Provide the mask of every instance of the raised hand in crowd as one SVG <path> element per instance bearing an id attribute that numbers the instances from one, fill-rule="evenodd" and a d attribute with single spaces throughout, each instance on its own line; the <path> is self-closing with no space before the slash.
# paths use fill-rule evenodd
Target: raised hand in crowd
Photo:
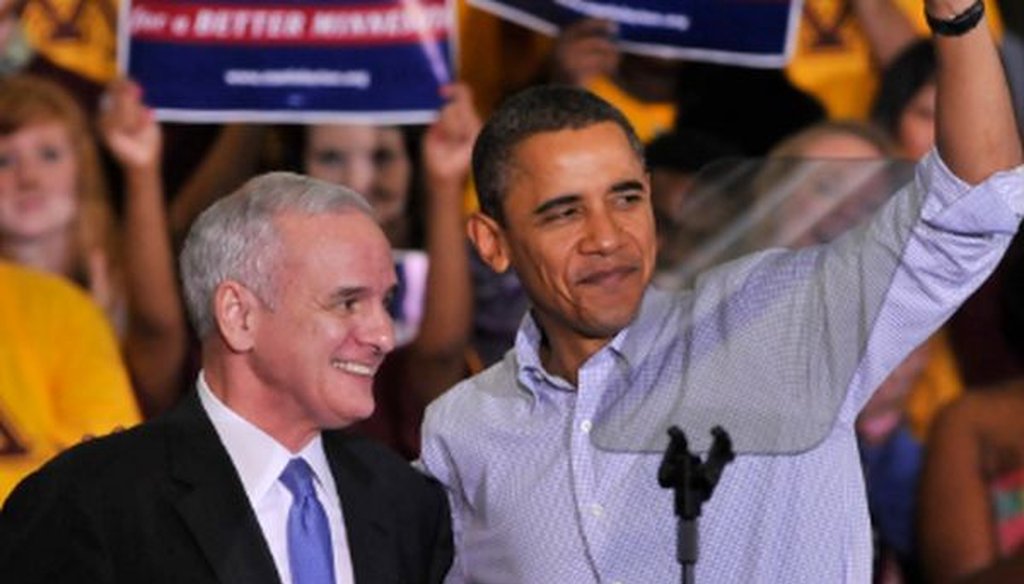
<path id="1" fill-rule="evenodd" d="M 111 83 L 101 101 L 97 123 L 105 143 L 123 169 L 130 177 L 144 173 L 159 176 L 162 145 L 162 133 L 153 113 L 142 101 L 142 90 L 139 85 L 129 79 L 120 79 Z"/>
<path id="2" fill-rule="evenodd" d="M 458 196 L 462 196 L 469 177 L 471 157 L 473 144 L 482 124 L 480 118 L 473 105 L 473 97 L 470 87 L 462 82 L 442 87 L 440 91 L 448 103 L 440 110 L 438 120 L 428 128 L 423 137 L 422 150 L 423 163 L 427 184 L 431 191 L 431 196 L 443 194 L 434 190 L 458 191 Z"/>
<path id="3" fill-rule="evenodd" d="M 414 354 L 422 358 L 424 368 L 415 374 L 422 381 L 417 389 L 426 404 L 465 375 L 465 352 L 468 346 L 473 308 L 463 204 L 469 177 L 472 148 L 481 126 L 481 120 L 474 107 L 471 89 L 463 83 L 442 87 L 442 95 L 448 100 L 436 120 L 423 135 L 421 147 L 426 201 L 426 249 L 430 260 L 423 319 L 412 347 Z"/>
<path id="4" fill-rule="evenodd" d="M 127 334 L 124 340 L 125 355 L 144 412 L 150 415 L 164 411 L 177 400 L 186 351 L 185 324 L 175 271 L 161 177 L 162 133 L 152 111 L 143 104 L 141 88 L 133 81 L 121 79 L 113 83 L 101 101 L 98 126 L 104 142 L 122 169 L 126 197 L 122 230 L 124 275 L 128 304 Z"/>
<path id="5" fill-rule="evenodd" d="M 551 72 L 551 80 L 560 83 L 584 86 L 595 77 L 612 75 L 617 69 L 620 59 L 620 52 L 614 41 L 616 34 L 615 24 L 606 20 L 587 18 L 578 21 L 564 28 L 557 39 L 552 57 Z"/>
<path id="6" fill-rule="evenodd" d="M 883 68 L 919 37 L 910 21 L 900 8 L 891 0 L 851 0 L 851 7 L 864 34 L 876 65 Z"/>

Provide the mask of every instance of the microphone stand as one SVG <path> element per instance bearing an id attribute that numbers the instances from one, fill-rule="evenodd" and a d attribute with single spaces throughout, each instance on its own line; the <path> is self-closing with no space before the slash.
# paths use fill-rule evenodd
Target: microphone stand
<path id="1" fill-rule="evenodd" d="M 712 428 L 713 443 L 704 462 L 690 452 L 685 434 L 674 424 L 668 431 L 670 441 L 658 470 L 658 480 L 660 487 L 673 489 L 675 513 L 678 518 L 677 545 L 677 559 L 681 566 L 683 584 L 694 584 L 694 567 L 698 554 L 698 521 L 703 503 L 709 500 L 725 466 L 735 458 L 729 434 L 719 426 Z"/>

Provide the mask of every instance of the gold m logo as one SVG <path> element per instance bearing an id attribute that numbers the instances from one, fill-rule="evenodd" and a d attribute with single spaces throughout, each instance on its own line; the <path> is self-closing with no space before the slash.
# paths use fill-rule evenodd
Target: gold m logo
<path id="1" fill-rule="evenodd" d="M 0 411 L 0 457 L 11 456 L 18 456 L 26 454 L 28 451 L 27 447 L 18 439 L 11 426 Z"/>
<path id="2" fill-rule="evenodd" d="M 99 21 L 106 25 L 111 32 L 116 27 L 117 9 L 114 0 L 24 0 L 21 13 L 30 15 L 33 20 L 42 21 L 37 23 L 49 31 L 49 40 L 56 41 L 79 40 L 87 36 L 88 28 L 97 25 L 97 20 L 86 18 L 86 8 L 92 8 L 99 17 Z"/>

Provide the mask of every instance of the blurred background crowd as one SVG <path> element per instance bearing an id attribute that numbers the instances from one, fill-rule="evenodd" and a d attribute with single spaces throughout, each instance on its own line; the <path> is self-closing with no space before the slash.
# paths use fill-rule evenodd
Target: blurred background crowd
<path id="1" fill-rule="evenodd" d="M 197 370 L 197 344 L 184 317 L 174 258 L 191 221 L 207 206 L 259 172 L 284 168 L 348 186 L 368 197 L 394 249 L 400 289 L 391 308 L 399 345 L 377 377 L 377 412 L 355 429 L 387 443 L 411 460 L 418 457 L 419 421 L 425 405 L 459 380 L 497 361 L 510 348 L 527 303 L 514 274 L 493 274 L 475 255 L 464 235 L 463 220 L 475 209 L 466 139 L 503 97 L 535 83 L 582 85 L 621 109 L 646 143 L 664 283 L 680 285 L 672 276 L 726 258 L 699 253 L 755 204 L 751 197 L 730 197 L 721 189 L 698 193 L 702 168 L 729 158 L 872 160 L 880 158 L 918 160 L 934 146 L 935 64 L 920 0 L 804 0 L 794 56 L 784 69 L 757 69 L 655 58 L 620 52 L 611 23 L 582 19 L 551 39 L 458 1 L 458 82 L 442 89 L 447 104 L 431 126 L 159 124 L 146 106 L 143 88 L 116 75 L 117 0 L 0 0 L 0 501 L 26 473 L 72 443 L 161 414 L 192 388 Z M 996 274 L 949 322 L 895 371 L 862 413 L 857 425 L 877 546 L 877 582 L 947 581 L 1021 549 L 1024 537 L 1024 246 L 1014 245 Z M 778 229 L 757 245 L 811 246 L 836 236 L 882 202 L 875 195 L 825 206 L 795 199 L 779 208 Z M 1020 122 L 1024 119 L 1024 4 L 1014 0 L 986 1 L 988 19 L 999 39 Z"/>

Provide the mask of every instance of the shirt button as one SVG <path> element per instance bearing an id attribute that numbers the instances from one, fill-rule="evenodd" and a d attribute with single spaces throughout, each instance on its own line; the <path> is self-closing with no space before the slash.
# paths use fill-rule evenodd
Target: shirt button
<path id="1" fill-rule="evenodd" d="M 585 434 L 589 434 L 592 428 L 592 422 L 589 420 L 583 420 L 580 424 L 580 430 Z"/>
<path id="2" fill-rule="evenodd" d="M 599 518 L 603 517 L 604 509 L 602 505 L 596 503 L 591 505 L 590 509 L 591 513 L 594 517 Z"/>

